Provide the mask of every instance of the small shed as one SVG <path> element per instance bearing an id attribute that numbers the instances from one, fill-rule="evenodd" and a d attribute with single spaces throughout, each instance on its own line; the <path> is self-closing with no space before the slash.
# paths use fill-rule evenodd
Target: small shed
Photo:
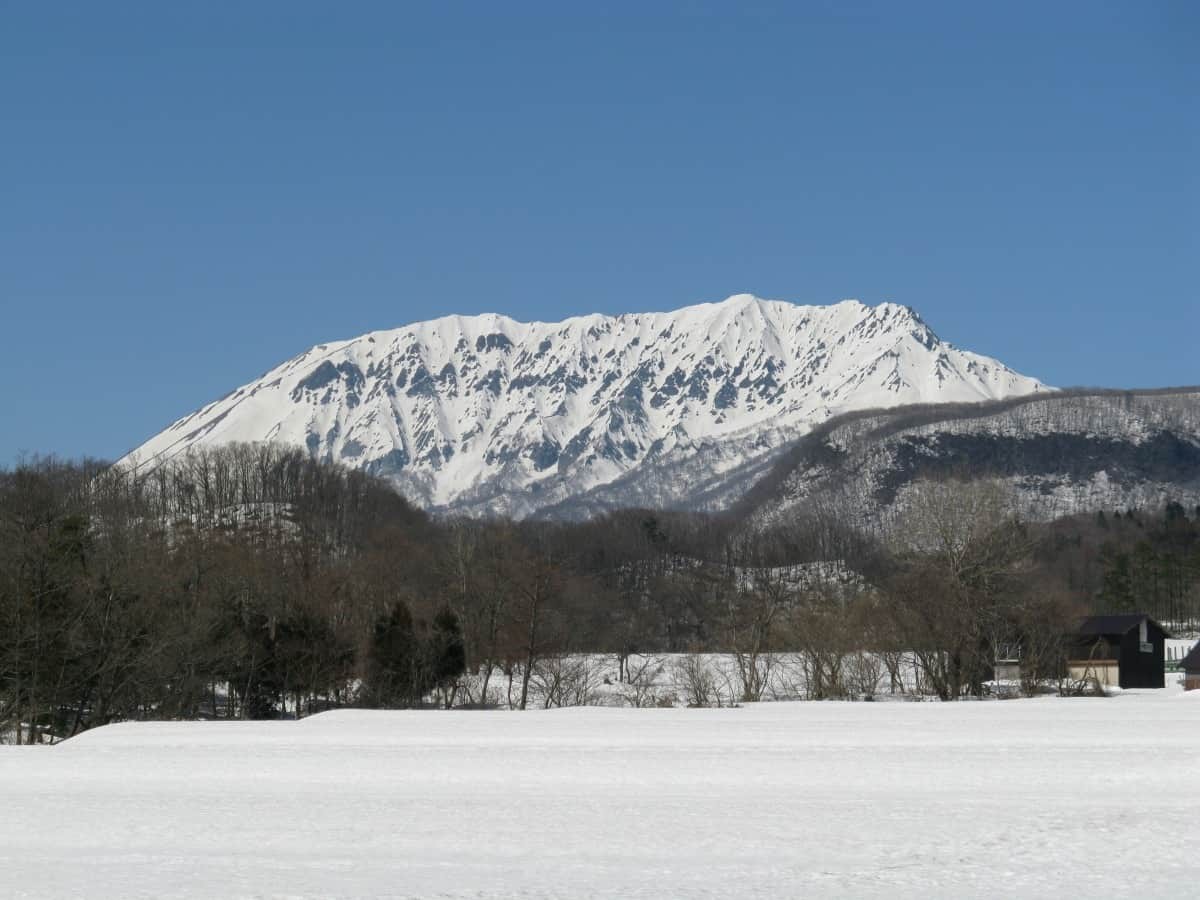
<path id="1" fill-rule="evenodd" d="M 1200 690 L 1200 642 L 1182 658 L 1180 665 L 1184 675 L 1184 690 Z"/>
<path id="2" fill-rule="evenodd" d="M 1017 643 L 1003 643 L 996 647 L 995 658 L 993 666 L 993 679 L 997 682 L 1018 682 L 1021 678 L 1021 645 Z"/>
<path id="3" fill-rule="evenodd" d="M 1162 626 L 1143 613 L 1127 614 L 1094 616 L 1083 620 L 1071 638 L 1068 653 L 1068 670 L 1071 678 L 1080 681 L 1096 681 L 1103 686 L 1117 686 L 1121 688 L 1165 688 L 1164 666 L 1165 640 L 1170 636 Z"/>

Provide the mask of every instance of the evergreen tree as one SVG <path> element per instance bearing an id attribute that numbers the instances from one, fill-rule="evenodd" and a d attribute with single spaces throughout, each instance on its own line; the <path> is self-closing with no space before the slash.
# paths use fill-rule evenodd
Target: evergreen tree
<path id="1" fill-rule="evenodd" d="M 1134 604 L 1133 583 L 1129 554 L 1122 552 L 1109 552 L 1104 553 L 1106 566 L 1103 578 L 1103 584 L 1098 598 L 1100 610 L 1104 612 L 1115 612 L 1131 610 Z"/>
<path id="2" fill-rule="evenodd" d="M 396 601 L 388 613 L 376 622 L 373 630 L 365 689 L 365 698 L 369 705 L 391 708 L 412 706 L 419 702 L 424 692 L 418 676 L 421 667 L 420 650 L 415 634 L 411 612 L 403 601 Z"/>
<path id="3" fill-rule="evenodd" d="M 465 672 L 466 662 L 463 635 L 457 616 L 449 608 L 441 610 L 434 618 L 431 633 L 427 646 L 427 654 L 429 661 L 428 671 L 432 686 L 442 688 L 448 687 Z"/>

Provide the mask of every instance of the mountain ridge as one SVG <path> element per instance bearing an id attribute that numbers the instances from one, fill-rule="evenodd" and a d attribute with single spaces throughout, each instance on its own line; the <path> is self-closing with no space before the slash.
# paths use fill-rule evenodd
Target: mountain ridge
<path id="1" fill-rule="evenodd" d="M 886 302 L 872 307 L 853 299 L 826 306 L 800 305 L 739 293 L 719 302 L 698 304 L 670 312 L 578 315 L 559 322 L 523 322 L 495 313 L 472 316 L 452 315 L 315 346 L 171 425 L 120 460 L 124 465 L 152 466 L 192 447 L 231 442 L 277 441 L 305 447 L 315 458 L 336 461 L 386 477 L 415 502 L 437 511 L 524 516 L 616 482 L 637 482 L 638 474 L 706 452 L 728 468 L 756 467 L 815 424 L 852 409 L 926 402 L 990 400 L 1050 390 L 990 358 L 959 349 L 941 340 L 911 307 Z M 671 501 L 688 486 L 667 486 L 652 493 Z"/>
<path id="2" fill-rule="evenodd" d="M 1073 388 L 976 404 L 935 404 L 850 412 L 821 423 L 779 455 L 772 468 L 732 505 L 736 516 L 758 527 L 789 520 L 812 509 L 836 510 L 841 520 L 872 532 L 892 525 L 921 481 L 947 479 L 990 480 L 1004 484 L 1020 516 L 1040 522 L 1099 510 L 1154 509 L 1174 500 L 1190 507 L 1200 503 L 1200 386 L 1137 389 Z"/>

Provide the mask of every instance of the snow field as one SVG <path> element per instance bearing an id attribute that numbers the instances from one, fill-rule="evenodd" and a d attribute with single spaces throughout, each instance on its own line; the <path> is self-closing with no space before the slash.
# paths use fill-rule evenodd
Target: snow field
<path id="1" fill-rule="evenodd" d="M 1045 896 L 1136 891 L 1146 897 L 1193 897 L 1200 878 L 1200 857 L 1190 845 L 1200 794 L 1200 696 L 1175 689 L 1099 699 L 1046 699 L 975 703 L 769 703 L 733 709 L 565 709 L 526 712 L 338 711 L 295 722 L 137 723 L 100 728 L 53 748 L 6 748 L 0 751 L 0 893 L 16 897 L 924 897 Z"/>

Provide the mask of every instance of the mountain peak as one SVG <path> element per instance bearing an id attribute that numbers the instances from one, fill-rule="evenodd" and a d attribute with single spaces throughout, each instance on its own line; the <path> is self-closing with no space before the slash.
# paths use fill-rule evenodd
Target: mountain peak
<path id="1" fill-rule="evenodd" d="M 765 301 L 754 295 L 747 293 L 738 293 L 730 296 L 714 305 L 720 306 L 743 307 L 760 304 Z"/>
<path id="2" fill-rule="evenodd" d="M 851 299 L 829 306 L 806 306 L 739 293 L 716 303 L 699 304 L 670 312 L 580 316 L 557 322 L 520 322 L 501 315 L 449 316 L 315 347 L 176 423 L 129 455 L 124 462 L 148 466 L 194 447 L 231 442 L 276 441 L 303 447 L 311 454 L 387 476 L 412 499 L 432 508 L 521 515 L 620 485 L 648 485 L 662 468 L 698 452 L 710 454 L 714 471 L 759 462 L 831 415 L 846 411 L 911 403 L 994 399 L 1044 390 L 1044 386 L 992 360 L 942 344 L 911 308 L 889 302 L 872 307 Z M 670 505 L 696 486 L 662 485 L 655 502 Z"/>

